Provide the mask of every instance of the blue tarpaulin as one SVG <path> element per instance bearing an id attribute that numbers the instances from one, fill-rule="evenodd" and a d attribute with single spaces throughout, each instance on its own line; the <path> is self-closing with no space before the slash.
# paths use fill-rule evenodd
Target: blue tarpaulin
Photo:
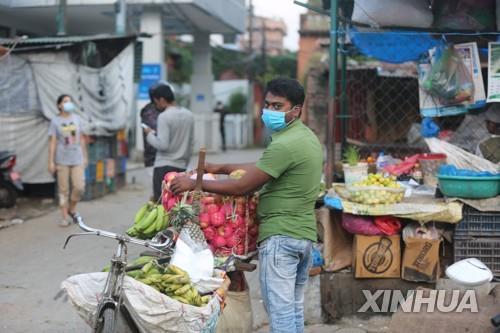
<path id="1" fill-rule="evenodd" d="M 409 61 L 415 61 L 419 59 L 422 54 L 430 49 L 439 45 L 443 41 L 439 38 L 433 38 L 429 33 L 416 31 L 375 31 L 371 30 L 367 31 L 361 31 L 353 27 L 349 29 L 349 36 L 352 42 L 362 54 L 384 62 L 393 63 L 403 63 Z"/>

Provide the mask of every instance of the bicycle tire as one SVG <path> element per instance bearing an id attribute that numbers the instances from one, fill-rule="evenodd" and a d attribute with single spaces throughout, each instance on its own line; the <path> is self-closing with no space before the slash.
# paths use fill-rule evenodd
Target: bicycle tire
<path id="1" fill-rule="evenodd" d="M 102 324 L 100 325 L 100 329 L 97 330 L 97 333 L 115 333 L 115 309 L 113 308 L 106 308 L 103 312 L 101 317 L 100 320 L 102 320 Z"/>

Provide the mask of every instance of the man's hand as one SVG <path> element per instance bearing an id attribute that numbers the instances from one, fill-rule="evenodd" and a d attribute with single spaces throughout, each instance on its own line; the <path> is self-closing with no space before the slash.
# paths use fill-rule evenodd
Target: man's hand
<path id="1" fill-rule="evenodd" d="M 195 189 L 195 187 L 196 181 L 192 179 L 187 175 L 183 175 L 183 176 L 178 175 L 173 179 L 171 183 L 170 188 L 174 194 L 179 195 L 186 191 L 190 191 Z"/>
<path id="2" fill-rule="evenodd" d="M 148 127 L 144 128 L 143 129 L 145 134 L 148 135 L 150 133 L 154 133 L 156 132 L 152 129 Z"/>

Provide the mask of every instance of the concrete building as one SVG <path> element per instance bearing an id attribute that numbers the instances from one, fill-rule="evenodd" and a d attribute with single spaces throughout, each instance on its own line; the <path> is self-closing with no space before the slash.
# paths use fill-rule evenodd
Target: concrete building
<path id="1" fill-rule="evenodd" d="M 325 52 L 321 48 L 321 44 L 328 44 L 330 40 L 329 35 L 329 28 L 330 20 L 328 16 L 319 14 L 310 10 L 308 12 L 300 15 L 299 46 L 297 60 L 297 78 L 302 81 L 307 73 L 315 56 Z"/>
<path id="2" fill-rule="evenodd" d="M 11 37 L 23 35 L 34 37 L 57 35 L 92 35 L 106 33 L 131 34 L 146 33 L 152 37 L 142 39 L 142 56 L 143 70 L 151 75 L 149 79 L 167 79 L 165 60 L 164 39 L 167 35 L 180 35 L 189 34 L 193 36 L 193 74 L 191 78 L 191 89 L 190 108 L 195 114 L 196 122 L 197 146 L 204 146 L 211 150 L 217 149 L 218 132 L 217 121 L 212 111 L 214 104 L 212 93 L 213 78 L 211 64 L 210 34 L 233 35 L 245 32 L 246 9 L 244 0 L 104 0 L 0 0 L 0 36 Z M 147 102 L 142 94 L 138 94 L 138 110 Z M 142 134 L 137 126 L 138 149 L 142 149 Z M 67 4 L 61 7 L 60 3 Z"/>
<path id="3" fill-rule="evenodd" d="M 264 48 L 267 55 L 281 55 L 284 51 L 284 38 L 287 33 L 287 27 L 285 22 L 281 19 L 267 18 L 259 16 L 253 16 L 252 23 L 248 22 L 247 29 L 247 33 L 241 41 L 242 48 L 245 50 L 250 50 L 250 35 L 252 39 L 252 52 L 261 55 Z M 249 33 L 251 29 L 251 36 Z"/>

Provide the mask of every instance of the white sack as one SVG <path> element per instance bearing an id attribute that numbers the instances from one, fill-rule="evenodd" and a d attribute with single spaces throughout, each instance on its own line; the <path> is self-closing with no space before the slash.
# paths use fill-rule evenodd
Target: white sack
<path id="1" fill-rule="evenodd" d="M 220 311 L 219 301 L 215 296 L 205 307 L 197 307 L 181 303 L 130 277 L 126 276 L 123 284 L 124 302 L 135 322 L 139 325 L 141 329 L 149 333 L 190 332 L 214 332 Z M 88 324 L 92 325 L 97 306 L 97 300 L 103 289 L 108 273 L 99 272 L 75 275 L 62 282 L 61 286 L 66 292 L 79 314 Z"/>
<path id="2" fill-rule="evenodd" d="M 429 8 L 427 0 L 355 0 L 352 18 L 353 21 L 377 27 L 399 26 L 404 27 L 427 28 L 431 27 L 433 20 L 433 14 Z"/>

